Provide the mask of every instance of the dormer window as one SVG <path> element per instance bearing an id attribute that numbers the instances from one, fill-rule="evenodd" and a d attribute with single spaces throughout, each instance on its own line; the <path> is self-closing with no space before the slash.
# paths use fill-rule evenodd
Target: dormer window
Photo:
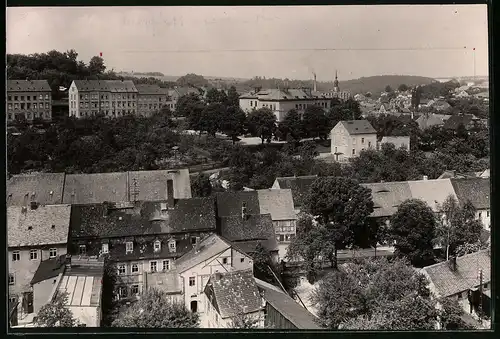
<path id="1" fill-rule="evenodd" d="M 161 203 L 161 211 L 163 212 L 167 210 L 167 204 L 165 203 Z"/>
<path id="2" fill-rule="evenodd" d="M 107 243 L 103 243 L 102 246 L 102 253 L 105 254 L 109 253 L 109 244 Z"/>
<path id="3" fill-rule="evenodd" d="M 158 240 L 157 239 L 154 243 L 154 252 L 157 252 L 161 250 L 161 242 Z"/>
<path id="4" fill-rule="evenodd" d="M 48 193 L 52 196 L 53 195 L 53 191 L 51 191 Z"/>
<path id="5" fill-rule="evenodd" d="M 171 241 L 170 239 L 168 243 L 169 251 L 171 252 L 175 252 L 176 250 L 176 243 L 175 239 L 171 239 Z"/>
<path id="6" fill-rule="evenodd" d="M 133 243 L 132 241 L 128 241 L 127 243 L 126 241 L 126 253 L 130 253 L 133 252 Z"/>

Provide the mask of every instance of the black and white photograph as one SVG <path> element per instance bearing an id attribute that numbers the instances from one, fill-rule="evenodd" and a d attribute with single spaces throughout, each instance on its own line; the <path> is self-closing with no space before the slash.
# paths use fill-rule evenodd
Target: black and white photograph
<path id="1" fill-rule="evenodd" d="M 487 5 L 300 5 L 294 6 L 6 7 L 6 268 L 9 332 L 49 332 L 56 328 L 93 328 L 96 333 L 113 329 L 175 329 L 341 331 L 476 331 L 492 329 L 490 166 L 489 46 Z"/>

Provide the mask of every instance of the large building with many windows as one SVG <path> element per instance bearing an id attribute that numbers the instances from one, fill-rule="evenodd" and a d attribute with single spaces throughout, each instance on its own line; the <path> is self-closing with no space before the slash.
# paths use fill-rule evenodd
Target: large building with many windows
<path id="1" fill-rule="evenodd" d="M 137 115 L 137 107 L 138 91 L 133 82 L 129 80 L 76 80 L 72 82 L 69 91 L 69 115 L 77 118 L 93 116 L 101 113 L 108 117 L 118 117 L 130 114 Z"/>
<path id="2" fill-rule="evenodd" d="M 138 114 L 147 117 L 160 110 L 164 106 L 171 108 L 173 108 L 173 104 L 170 100 L 168 89 L 160 87 L 156 85 L 136 84 L 135 86 L 138 92 L 138 99 L 137 108 Z"/>
<path id="3" fill-rule="evenodd" d="M 51 113 L 52 109 L 51 100 L 52 102 L 51 88 L 46 80 L 7 80 L 7 122 L 11 122 L 23 120 L 31 122 L 36 118 L 50 121 L 52 117 Z"/>

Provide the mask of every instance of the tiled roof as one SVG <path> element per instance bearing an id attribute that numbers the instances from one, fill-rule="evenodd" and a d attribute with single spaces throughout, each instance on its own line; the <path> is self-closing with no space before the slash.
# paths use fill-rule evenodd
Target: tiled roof
<path id="1" fill-rule="evenodd" d="M 311 91 L 310 95 L 307 90 L 299 89 L 267 89 L 256 92 L 254 91 L 246 93 L 240 96 L 240 98 L 256 99 L 266 101 L 271 101 L 294 100 L 306 100 L 323 98 L 327 98 L 327 95 L 324 93 Z"/>
<path id="2" fill-rule="evenodd" d="M 275 236 L 264 240 L 252 240 L 232 241 L 237 247 L 238 249 L 251 256 L 256 250 L 259 244 L 263 246 L 267 251 L 271 252 L 275 252 L 279 251 L 278 243 Z"/>
<path id="3" fill-rule="evenodd" d="M 443 118 L 436 114 L 428 114 L 430 115 L 422 114 L 416 121 L 419 126 L 420 129 L 422 130 L 438 125 L 442 125 L 446 122 Z"/>
<path id="4" fill-rule="evenodd" d="M 457 129 L 460 124 L 462 124 L 466 126 L 476 120 L 475 116 L 470 114 L 466 114 L 464 115 L 454 115 L 452 116 L 445 122 L 443 127 L 447 129 Z"/>
<path id="5" fill-rule="evenodd" d="M 378 133 L 376 131 L 370 123 L 369 121 L 365 120 L 350 120 L 348 121 L 342 121 L 338 122 L 341 123 L 345 128 L 350 135 L 367 134 L 374 134 Z"/>
<path id="6" fill-rule="evenodd" d="M 252 270 L 247 270 L 235 271 L 213 276 L 210 278 L 206 288 L 212 288 L 215 299 L 215 305 L 222 318 L 232 317 L 242 313 L 246 314 L 258 311 L 262 309 L 261 297 L 256 283 L 254 279 Z"/>
<path id="7" fill-rule="evenodd" d="M 190 87 L 176 87 L 178 88 L 170 89 L 168 91 L 168 95 L 172 97 L 179 97 L 190 94 L 200 94 L 198 90 L 194 88 Z"/>
<path id="8" fill-rule="evenodd" d="M 109 208 L 102 204 L 73 205 L 71 220 L 71 233 L 73 238 L 86 237 L 113 237 L 134 236 L 148 234 L 187 232 L 195 230 L 215 230 L 216 226 L 215 219 L 215 206 L 212 196 L 203 198 L 197 198 L 177 200 L 173 209 L 168 209 L 168 201 L 146 202 L 142 201 L 126 204 L 122 207 L 118 206 Z"/>
<path id="9" fill-rule="evenodd" d="M 491 258 L 487 249 L 481 251 L 456 258 L 456 271 L 453 271 L 449 262 L 443 262 L 422 268 L 423 272 L 434 286 L 437 297 L 441 298 L 451 296 L 477 286 L 480 284 L 479 275 L 479 269 L 483 270 L 483 284 L 491 281 Z"/>
<path id="10" fill-rule="evenodd" d="M 131 198 L 133 195 L 135 181 L 137 185 L 138 194 L 136 200 L 152 201 L 165 199 L 167 196 L 167 180 L 172 178 L 174 186 L 174 197 L 177 199 L 186 199 L 191 198 L 191 188 L 189 170 L 187 169 L 181 169 L 177 170 L 166 170 L 144 171 L 132 171 L 128 172 L 128 180 L 131 191 Z"/>
<path id="11" fill-rule="evenodd" d="M 261 214 L 270 214 L 273 221 L 278 220 L 289 220 L 296 219 L 296 215 L 294 210 L 294 206 L 292 193 L 291 189 L 282 189 L 278 190 L 274 189 L 264 189 L 257 191 Z"/>
<path id="12" fill-rule="evenodd" d="M 275 287 L 256 278 L 255 278 L 258 288 L 264 292 L 263 297 L 272 307 L 299 329 L 322 329 L 316 322 L 316 317 L 299 304 L 287 294 Z"/>
<path id="13" fill-rule="evenodd" d="M 118 173 L 105 173 L 83 174 L 70 174 L 66 175 L 64 190 L 63 202 L 70 204 L 84 204 L 101 203 L 105 201 L 114 202 L 118 202 L 129 201 L 127 191 L 127 172 L 122 172 Z"/>
<path id="14" fill-rule="evenodd" d="M 133 250 L 132 252 L 126 252 L 126 243 L 115 244 L 109 244 L 109 253 L 112 258 L 117 261 L 130 261 L 147 259 L 150 260 L 158 259 L 158 260 L 170 258 L 174 259 L 178 258 L 192 249 L 193 247 L 190 239 L 176 239 L 176 250 L 172 253 L 168 247 L 168 242 L 162 242 L 160 251 L 154 251 L 154 241 L 151 241 L 139 243 L 134 243 Z M 91 253 L 97 255 L 98 253 Z"/>
<path id="15" fill-rule="evenodd" d="M 132 80 L 122 80 L 124 81 L 116 80 L 73 80 L 79 92 L 94 91 L 114 92 L 121 93 L 137 93 L 137 90 Z"/>
<path id="16" fill-rule="evenodd" d="M 35 209 L 16 206 L 7 207 L 8 247 L 17 247 L 56 244 L 65 244 L 68 240 L 71 209 L 71 205 L 48 205 L 46 206 L 39 206 Z"/>
<path id="17" fill-rule="evenodd" d="M 31 281 L 31 285 L 41 282 L 48 279 L 57 277 L 59 274 L 64 273 L 66 255 L 62 255 L 55 258 L 50 259 L 41 261 L 36 272 L 35 273 Z"/>
<path id="18" fill-rule="evenodd" d="M 198 245 L 196 251 L 194 248 L 192 249 L 177 260 L 176 261 L 176 268 L 179 273 L 181 273 L 199 264 L 206 260 L 208 260 L 231 247 L 232 244 L 225 240 L 221 237 L 215 234 L 212 234 L 201 241 Z"/>
<path id="19" fill-rule="evenodd" d="M 454 198 L 458 200 L 456 196 L 455 191 L 451 182 L 450 179 L 433 179 L 435 180 L 430 180 L 408 181 L 411 193 L 413 199 L 418 199 L 422 200 L 427 203 L 428 206 L 432 208 L 433 211 L 438 212 L 437 207 L 444 202 L 449 195 L 453 196 Z"/>
<path id="20" fill-rule="evenodd" d="M 7 183 L 7 206 L 24 206 L 30 202 L 35 201 L 41 204 L 61 204 L 63 200 L 63 192 L 65 173 L 40 173 L 38 174 L 15 175 L 10 178 Z M 25 197 L 27 193 L 29 197 Z"/>
<path id="21" fill-rule="evenodd" d="M 168 89 L 159 87 L 158 85 L 138 84 L 135 85 L 135 86 L 139 94 L 144 95 L 168 95 Z"/>
<path id="22" fill-rule="evenodd" d="M 458 199 L 462 204 L 470 201 L 476 209 L 490 209 L 490 182 L 489 178 L 468 178 L 466 179 L 451 179 L 451 182 L 458 198 Z"/>
<path id="23" fill-rule="evenodd" d="M 240 216 L 228 217 L 224 217 L 220 218 L 221 228 L 221 235 L 225 238 L 231 241 L 248 240 L 262 240 L 271 238 L 275 238 L 275 233 L 271 217 L 268 213 L 265 215 L 247 215 L 244 217 Z"/>
<path id="24" fill-rule="evenodd" d="M 384 183 L 376 183 L 362 184 L 360 185 L 371 190 L 372 199 L 374 203 L 374 210 L 371 215 L 371 217 L 377 217 L 392 216 L 397 210 L 400 204 L 405 201 L 412 198 L 410 187 L 407 182 L 388 182 Z"/>
<path id="25" fill-rule="evenodd" d="M 303 205 L 304 199 L 307 195 L 312 184 L 317 178 L 315 174 L 314 176 L 289 177 L 280 177 L 276 178 L 280 189 L 291 189 L 293 198 L 294 205 L 295 209 Z"/>
<path id="26" fill-rule="evenodd" d="M 217 215 L 220 217 L 242 216 L 242 209 L 244 202 L 246 205 L 246 215 L 256 215 L 260 214 L 260 210 L 258 194 L 256 191 L 242 191 L 238 192 L 225 192 L 216 194 L 217 202 Z"/>
<path id="27" fill-rule="evenodd" d="M 45 91 L 50 92 L 51 88 L 46 80 L 7 80 L 7 92 L 40 92 Z"/>

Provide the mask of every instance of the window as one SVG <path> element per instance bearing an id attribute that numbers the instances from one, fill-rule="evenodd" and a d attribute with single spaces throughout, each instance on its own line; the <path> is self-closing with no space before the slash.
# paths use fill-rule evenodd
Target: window
<path id="1" fill-rule="evenodd" d="M 196 285 L 196 281 L 195 277 L 189 277 L 189 286 L 194 286 Z"/>
<path id="2" fill-rule="evenodd" d="M 461 300 L 463 298 L 462 293 L 458 293 L 457 298 L 459 300 Z"/>
<path id="3" fill-rule="evenodd" d="M 125 286 L 120 286 L 118 291 L 119 295 L 119 297 L 123 298 L 127 296 L 127 287 Z"/>
<path id="4" fill-rule="evenodd" d="M 20 96 L 20 100 L 23 101 L 24 101 L 24 96 Z"/>
<path id="5" fill-rule="evenodd" d="M 355 145 L 356 143 L 356 138 L 352 138 L 352 144 Z"/>
<path id="6" fill-rule="evenodd" d="M 138 265 L 136 264 L 132 264 L 131 268 L 131 272 L 133 273 L 137 273 L 139 272 L 138 267 Z"/>
<path id="7" fill-rule="evenodd" d="M 43 100 L 43 96 L 41 93 L 39 96 L 40 101 L 41 100 Z"/>
<path id="8" fill-rule="evenodd" d="M 14 101 L 18 101 L 18 96 L 14 96 Z"/>
<path id="9" fill-rule="evenodd" d="M 223 258 L 222 261 L 222 262 L 224 265 L 228 263 L 228 262 L 227 258 Z"/>
<path id="10" fill-rule="evenodd" d="M 352 149 L 352 155 L 355 155 L 355 149 Z"/>
<path id="11" fill-rule="evenodd" d="M 57 255 L 57 249 L 55 248 L 50 248 L 49 251 L 49 258 L 55 258 Z"/>
<path id="12" fill-rule="evenodd" d="M 14 274 L 9 273 L 9 285 L 14 285 L 15 283 L 15 278 Z"/>
<path id="13" fill-rule="evenodd" d="M 36 96 L 34 94 L 33 99 L 33 101 L 36 101 Z"/>
<path id="14" fill-rule="evenodd" d="M 126 274 L 126 268 L 124 264 L 120 264 L 118 267 L 118 275 L 122 275 Z"/>
<path id="15" fill-rule="evenodd" d="M 137 285 L 132 285 L 131 290 L 131 295 L 137 295 L 139 292 L 139 286 Z"/>
<path id="16" fill-rule="evenodd" d="M 107 243 L 103 243 L 102 246 L 102 253 L 104 254 L 109 253 L 109 244 Z"/>
<path id="17" fill-rule="evenodd" d="M 12 103 L 11 105 L 9 102 L 8 107 L 9 110 L 12 109 Z"/>
<path id="18" fill-rule="evenodd" d="M 482 218 L 482 212 L 479 212 L 479 218 Z"/>
<path id="19" fill-rule="evenodd" d="M 12 254 L 12 261 L 19 261 L 20 259 L 20 251 L 13 251 Z"/>
<path id="20" fill-rule="evenodd" d="M 364 144 L 365 139 L 363 138 L 361 138 L 361 143 Z"/>
<path id="21" fill-rule="evenodd" d="M 197 238 L 195 237 L 191 237 L 191 244 L 193 245 L 197 243 Z"/>
<path id="22" fill-rule="evenodd" d="M 157 262 L 155 261 L 151 261 L 150 264 L 150 271 L 153 272 L 157 272 Z"/>
<path id="23" fill-rule="evenodd" d="M 163 270 L 166 271 L 170 269 L 170 261 L 168 260 L 164 260 L 163 263 Z"/>
<path id="24" fill-rule="evenodd" d="M 8 97 L 8 101 L 12 101 L 12 96 L 9 95 Z"/>
<path id="25" fill-rule="evenodd" d="M 240 262 L 243 263 L 244 262 L 244 258 L 240 258 Z"/>
<path id="26" fill-rule="evenodd" d="M 134 252 L 133 251 L 133 242 L 129 242 L 131 241 L 127 242 L 126 243 L 126 253 Z"/>
<path id="27" fill-rule="evenodd" d="M 170 241 L 169 243 L 169 247 L 171 250 L 175 250 L 176 248 L 176 242 L 174 241 Z"/>
<path id="28" fill-rule="evenodd" d="M 161 245 L 160 241 L 155 241 L 154 244 L 154 250 L 155 252 L 160 251 L 161 247 Z"/>
<path id="29" fill-rule="evenodd" d="M 369 140 L 368 145 L 368 147 L 371 147 L 371 142 Z"/>
<path id="30" fill-rule="evenodd" d="M 30 260 L 36 260 L 38 257 L 38 250 L 30 250 Z"/>
<path id="31" fill-rule="evenodd" d="M 49 95 L 47 93 L 45 96 L 46 101 L 47 100 L 49 99 Z"/>
<path id="32" fill-rule="evenodd" d="M 488 211 L 486 211 L 486 216 L 489 217 L 490 217 L 490 212 Z"/>
<path id="33" fill-rule="evenodd" d="M 85 255 L 86 253 L 86 245 L 80 245 L 79 248 L 79 254 L 81 255 Z"/>

